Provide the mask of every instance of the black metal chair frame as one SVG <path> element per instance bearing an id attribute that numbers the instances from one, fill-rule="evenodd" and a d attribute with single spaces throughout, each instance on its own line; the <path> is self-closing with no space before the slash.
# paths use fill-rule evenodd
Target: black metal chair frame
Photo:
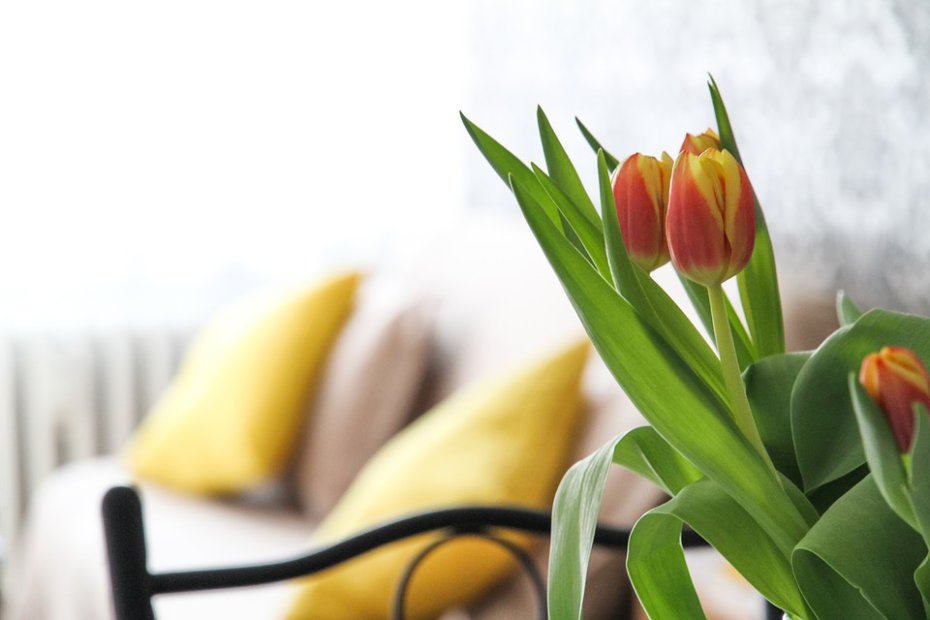
<path id="1" fill-rule="evenodd" d="M 381 525 L 344 540 L 292 559 L 266 564 L 153 574 L 149 572 L 141 500 L 134 487 L 120 486 L 109 490 L 104 497 L 102 511 L 114 606 L 117 620 L 155 620 L 151 599 L 155 595 L 259 585 L 308 576 L 339 564 L 384 545 L 423 533 L 438 531 L 443 535 L 419 553 L 399 578 L 392 606 L 392 617 L 398 620 L 404 619 L 406 592 L 416 570 L 428 555 L 451 540 L 464 536 L 477 536 L 497 544 L 511 553 L 530 577 L 536 599 L 538 619 L 547 619 L 545 582 L 528 554 L 521 548 L 496 534 L 496 530 L 515 530 L 538 535 L 549 535 L 551 528 L 551 513 L 515 508 L 479 506 L 447 509 L 418 514 Z M 629 530 L 598 525 L 594 541 L 596 545 L 625 551 L 629 538 Z M 683 547 L 706 546 L 706 542 L 693 532 L 685 530 L 682 535 Z M 781 612 L 768 605 L 768 618 L 780 618 Z"/>

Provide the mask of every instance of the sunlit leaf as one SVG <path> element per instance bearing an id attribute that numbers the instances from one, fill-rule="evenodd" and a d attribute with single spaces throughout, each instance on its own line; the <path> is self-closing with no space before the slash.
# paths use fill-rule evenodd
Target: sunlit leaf
<path id="1" fill-rule="evenodd" d="M 751 258 L 746 267 L 737 277 L 742 305 L 752 339 L 759 357 L 785 352 L 783 320 L 774 254 L 770 236 L 759 200 L 754 195 L 756 220 L 756 232 L 755 247 Z M 725 106 L 714 79 L 710 77 L 708 85 L 718 126 L 721 147 L 729 151 L 742 164 L 736 141 Z"/>
<path id="2" fill-rule="evenodd" d="M 549 176 L 554 183 L 578 209 L 583 216 L 600 230 L 601 223 L 596 208 L 584 187 L 575 168 L 558 138 L 541 107 L 537 107 L 537 114 L 538 126 Z"/>
<path id="3" fill-rule="evenodd" d="M 700 380 L 639 316 L 629 303 L 610 286 L 555 228 L 533 198 L 514 180 L 513 189 L 526 219 L 569 296 L 598 353 L 633 402 L 659 434 L 708 477 L 722 486 L 763 528 L 786 556 L 808 529 L 806 522 L 761 458 L 736 427 L 729 414 Z"/>
<path id="4" fill-rule="evenodd" d="M 685 364 L 703 380 L 722 404 L 728 407 L 729 400 L 723 379 L 719 361 L 697 329 L 664 290 L 643 270 L 630 259 L 623 241 L 604 155 L 601 151 L 598 156 L 598 167 L 601 205 L 606 249 L 611 271 L 616 288 L 641 316 L 681 357 Z"/>
<path id="5" fill-rule="evenodd" d="M 593 224 L 583 215 L 581 211 L 553 182 L 546 173 L 535 164 L 531 164 L 534 173 L 546 192 L 555 203 L 571 227 L 576 233 L 580 242 L 595 266 L 604 278 L 610 280 L 610 270 L 604 245 L 603 234 L 600 227 Z"/>
<path id="6" fill-rule="evenodd" d="M 563 226 L 559 210 L 543 189 L 532 170 L 510 152 L 461 113 L 459 114 L 467 131 L 480 151 L 494 170 L 510 189 L 509 177 L 516 179 L 541 207 L 549 219 L 559 231 L 563 232 Z"/>
<path id="7" fill-rule="evenodd" d="M 646 426 L 631 430 L 622 436 L 616 446 L 613 458 L 616 463 L 647 478 L 671 495 L 678 493 L 681 489 L 702 478 L 703 474 L 673 448 L 651 427 Z"/>
<path id="8" fill-rule="evenodd" d="M 582 134 L 595 153 L 602 150 L 604 153 L 606 162 L 610 171 L 614 171 L 620 164 L 620 160 L 613 156 L 593 135 L 577 116 L 575 120 Z"/>
<path id="9" fill-rule="evenodd" d="M 581 616 L 583 596 L 598 515 L 609 468 L 612 462 L 617 437 L 586 458 L 572 466 L 563 478 L 557 490 L 553 504 L 548 583 L 548 597 L 549 617 L 553 620 L 579 620 Z"/>
<path id="10" fill-rule="evenodd" d="M 671 500 L 649 512 L 637 522 L 631 535 L 627 563 L 628 573 L 640 601 L 652 620 L 695 618 L 703 618 L 683 557 L 680 539 L 682 525 L 686 523 L 716 549 L 764 596 L 780 608 L 802 617 L 809 616 L 803 599 L 796 585 L 789 560 L 750 515 L 714 482 L 705 479 L 685 487 Z"/>

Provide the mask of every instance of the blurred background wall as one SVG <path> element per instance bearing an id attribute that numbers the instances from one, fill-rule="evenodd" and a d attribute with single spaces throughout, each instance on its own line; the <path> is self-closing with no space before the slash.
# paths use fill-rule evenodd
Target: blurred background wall
<path id="1" fill-rule="evenodd" d="M 542 160 L 535 134 L 534 108 L 541 103 L 589 183 L 594 160 L 572 122 L 577 114 L 616 155 L 676 149 L 685 131 L 699 131 L 713 122 L 704 77 L 713 72 L 726 98 L 750 175 L 768 214 L 784 275 L 801 274 L 814 289 L 848 288 L 862 304 L 930 311 L 926 197 L 930 188 L 930 4 L 916 0 L 740 1 L 474 1 L 224 2 L 208 0 L 131 4 L 114 1 L 9 0 L 0 9 L 0 329 L 17 331 L 197 322 L 218 306 L 263 283 L 302 279 L 327 263 L 362 260 L 375 265 L 408 245 L 401 242 L 462 211 L 482 209 L 517 215 L 511 199 L 466 138 L 456 114 L 461 109 L 520 156 Z"/>
<path id="2" fill-rule="evenodd" d="M 714 121 L 705 83 L 707 71 L 714 75 L 726 100 L 749 175 L 765 209 L 784 279 L 821 293 L 845 287 L 862 306 L 882 306 L 927 313 L 930 309 L 930 122 L 930 3 L 908 0 L 747 1 L 549 2 L 480 0 L 470 4 L 468 42 L 469 80 L 465 93 L 469 116 L 518 154 L 542 162 L 533 113 L 537 103 L 542 105 L 570 153 L 580 161 L 584 180 L 593 188 L 594 158 L 575 127 L 575 114 L 620 159 L 636 151 L 653 154 L 678 148 L 685 131 L 699 132 Z M 476 155 L 467 155 L 466 204 L 506 208 L 507 192 Z"/>

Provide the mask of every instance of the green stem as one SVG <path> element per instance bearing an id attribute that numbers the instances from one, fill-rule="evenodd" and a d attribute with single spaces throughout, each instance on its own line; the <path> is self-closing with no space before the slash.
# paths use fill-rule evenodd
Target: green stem
<path id="1" fill-rule="evenodd" d="M 754 420 L 741 375 L 726 310 L 722 286 L 719 284 L 707 287 L 714 330 L 724 381 L 730 398 L 733 416 L 737 426 L 757 451 L 780 484 L 780 477 L 764 445 Z"/>

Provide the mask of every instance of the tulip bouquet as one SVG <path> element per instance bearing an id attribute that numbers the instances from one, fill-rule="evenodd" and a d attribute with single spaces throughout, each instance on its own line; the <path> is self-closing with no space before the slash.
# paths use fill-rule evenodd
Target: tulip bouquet
<path id="1" fill-rule="evenodd" d="M 930 319 L 876 309 L 863 314 L 841 293 L 837 306 L 841 327 L 814 351 L 785 353 L 780 299 L 772 247 L 765 220 L 746 174 L 720 92 L 712 79 L 708 82 L 718 130 L 686 137 L 675 159 L 635 154 L 621 161 L 607 152 L 579 120 L 579 128 L 597 154 L 599 208 L 595 206 L 542 110 L 537 113 L 546 166 L 526 165 L 465 117 L 462 121 L 481 152 L 510 189 L 606 365 L 650 424 L 616 438 L 568 470 L 554 500 L 549 578 L 549 613 L 554 620 L 580 619 L 585 576 L 608 467 L 616 463 L 646 476 L 666 491 L 671 498 L 639 519 L 631 533 L 626 566 L 638 597 L 651 618 L 704 618 L 681 548 L 681 530 L 686 524 L 714 546 L 762 595 L 792 618 L 926 618 L 930 613 L 930 417 L 930 379 L 921 359 L 930 359 Z M 706 339 L 650 274 L 670 259 L 707 334 Z M 737 310 L 720 284 L 735 275 L 742 313 Z"/>

